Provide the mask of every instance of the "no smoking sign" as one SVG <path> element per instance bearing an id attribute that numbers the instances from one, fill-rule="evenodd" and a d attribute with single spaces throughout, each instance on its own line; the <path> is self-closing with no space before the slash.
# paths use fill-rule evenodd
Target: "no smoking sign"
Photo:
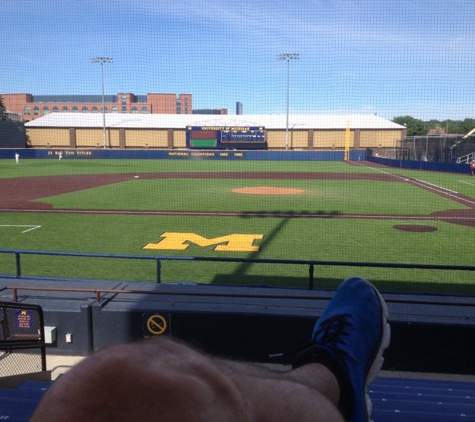
<path id="1" fill-rule="evenodd" d="M 156 336 L 160 336 L 165 334 L 169 334 L 170 326 L 170 316 L 156 313 L 152 314 L 148 313 L 142 315 L 142 329 L 144 337 Z"/>

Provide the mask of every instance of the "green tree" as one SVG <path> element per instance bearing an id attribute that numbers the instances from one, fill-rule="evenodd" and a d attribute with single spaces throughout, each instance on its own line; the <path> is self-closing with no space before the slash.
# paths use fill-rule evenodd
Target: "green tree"
<path id="1" fill-rule="evenodd" d="M 468 131 L 465 129 L 465 125 L 463 121 L 459 120 L 455 120 L 457 121 L 449 121 L 449 125 L 450 131 L 449 133 L 454 134 L 466 134 L 470 129 Z"/>
<path id="2" fill-rule="evenodd" d="M 467 118 L 462 122 L 461 123 L 461 133 L 466 134 L 473 130 L 475 127 L 475 119 L 471 118 Z"/>
<path id="3" fill-rule="evenodd" d="M 10 120 L 7 113 L 6 109 L 3 103 L 3 99 L 4 98 L 0 97 L 0 121 L 6 121 Z"/>
<path id="4" fill-rule="evenodd" d="M 428 126 L 426 122 L 422 121 L 423 120 L 416 119 L 410 116 L 400 116 L 394 118 L 393 121 L 394 122 L 404 126 L 407 128 L 407 136 L 417 136 L 426 135 L 428 130 Z"/>

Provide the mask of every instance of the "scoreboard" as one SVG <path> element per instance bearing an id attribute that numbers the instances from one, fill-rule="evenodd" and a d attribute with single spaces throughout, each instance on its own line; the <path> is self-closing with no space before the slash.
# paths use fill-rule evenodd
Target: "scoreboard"
<path id="1" fill-rule="evenodd" d="M 216 126 L 188 126 L 186 130 L 186 147 L 192 149 L 267 149 L 267 143 L 265 139 L 265 127 L 246 127 Z"/>

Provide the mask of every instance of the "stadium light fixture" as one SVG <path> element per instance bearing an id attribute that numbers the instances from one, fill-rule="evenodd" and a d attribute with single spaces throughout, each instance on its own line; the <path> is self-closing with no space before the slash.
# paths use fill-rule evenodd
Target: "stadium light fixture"
<path id="1" fill-rule="evenodd" d="M 104 80 L 103 65 L 105 64 L 109 64 L 113 63 L 113 57 L 95 56 L 90 58 L 91 63 L 99 63 L 101 66 L 102 91 L 102 103 L 103 125 L 103 148 L 106 149 L 106 134 L 105 113 L 105 108 L 104 85 Z"/>
<path id="2" fill-rule="evenodd" d="M 289 142 L 289 138 L 288 134 L 289 130 L 289 102 L 290 80 L 290 61 L 299 59 L 299 53 L 282 53 L 277 55 L 277 60 L 283 60 L 287 61 L 287 84 L 286 107 L 286 130 L 285 145 L 285 149 L 288 150 Z"/>

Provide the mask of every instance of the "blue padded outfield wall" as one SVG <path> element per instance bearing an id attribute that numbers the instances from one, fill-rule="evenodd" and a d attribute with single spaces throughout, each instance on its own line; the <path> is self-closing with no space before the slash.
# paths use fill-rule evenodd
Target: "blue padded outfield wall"
<path id="1" fill-rule="evenodd" d="M 122 150 L 98 149 L 38 149 L 24 148 L 22 149 L 0 149 L 0 159 L 14 159 L 15 152 L 19 153 L 20 159 L 58 159 L 58 152 L 62 151 L 62 159 L 181 159 L 204 160 L 210 159 L 229 160 L 252 160 L 275 161 L 344 161 L 344 151 L 266 151 L 244 150 L 239 151 L 229 150 Z M 350 161 L 361 161 L 365 160 L 386 166 L 396 168 L 470 174 L 469 164 L 465 164 L 420 161 L 400 160 L 370 156 L 366 155 L 364 150 L 351 150 L 350 155 Z"/>
<path id="2" fill-rule="evenodd" d="M 439 162 L 421 161 L 401 160 L 395 159 L 367 156 L 365 160 L 386 166 L 396 168 L 400 168 L 416 170 L 434 171 L 456 173 L 469 174 L 471 173 L 469 164 L 465 163 L 449 163 Z"/>
<path id="3" fill-rule="evenodd" d="M 58 159 L 58 153 L 62 151 L 62 159 L 195 159 L 248 160 L 289 161 L 343 161 L 344 157 L 344 151 L 266 151 L 242 150 L 238 151 L 230 150 L 138 150 L 83 149 L 27 149 L 0 149 L 0 158 L 5 159 L 5 158 L 14 159 L 15 152 L 19 152 L 20 158 L 29 159 L 33 158 L 46 159 Z M 350 160 L 365 160 L 365 152 L 362 150 L 350 151 Z"/>

